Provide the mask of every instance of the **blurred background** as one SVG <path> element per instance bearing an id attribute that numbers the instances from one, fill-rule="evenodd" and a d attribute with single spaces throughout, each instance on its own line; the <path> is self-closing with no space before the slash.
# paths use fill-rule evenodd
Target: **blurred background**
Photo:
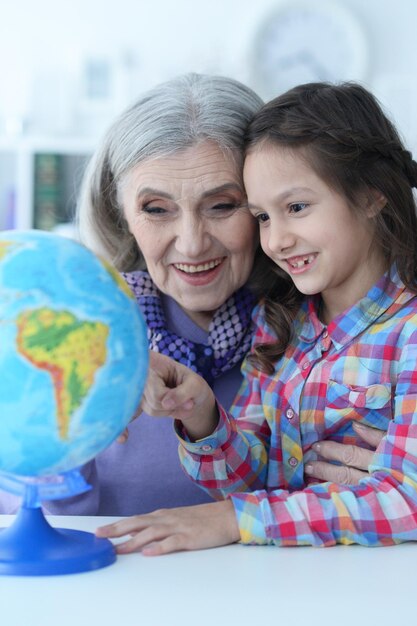
<path id="1" fill-rule="evenodd" d="M 373 90 L 401 132 L 408 147 L 417 154 L 417 3 L 411 0 L 234 0 L 99 0 L 3 0 L 0 25 L 0 229 L 37 227 L 72 234 L 71 224 L 81 176 L 86 162 L 103 132 L 115 116 L 145 90 L 178 74 L 191 71 L 228 75 L 247 83 L 267 100 L 297 83 L 313 80 L 357 80 Z"/>

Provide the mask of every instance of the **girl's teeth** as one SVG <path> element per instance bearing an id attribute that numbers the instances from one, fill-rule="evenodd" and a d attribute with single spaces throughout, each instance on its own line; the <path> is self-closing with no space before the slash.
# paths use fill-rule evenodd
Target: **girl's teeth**
<path id="1" fill-rule="evenodd" d="M 297 261 L 294 261 L 290 263 L 292 267 L 298 269 L 302 267 L 311 263 L 314 258 L 313 254 L 309 256 L 304 258 Z"/>
<path id="2" fill-rule="evenodd" d="M 211 261 L 203 264 L 198 265 L 176 264 L 175 265 L 176 268 L 188 273 L 195 273 L 205 271 L 212 269 L 220 264 L 220 259 L 215 261 Z"/>

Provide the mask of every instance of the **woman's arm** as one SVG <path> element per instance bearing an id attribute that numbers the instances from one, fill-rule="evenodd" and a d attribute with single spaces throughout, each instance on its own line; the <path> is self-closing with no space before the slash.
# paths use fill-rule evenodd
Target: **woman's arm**
<path id="1" fill-rule="evenodd" d="M 55 485 L 62 483 L 67 486 L 63 490 L 64 492 L 69 490 L 71 485 L 75 484 L 78 489 L 81 483 L 84 488 L 84 480 L 91 488 L 75 496 L 56 499 L 41 500 L 42 509 L 48 514 L 61 515 L 97 515 L 99 507 L 99 488 L 96 465 L 94 459 L 83 466 L 79 471 L 83 477 L 75 477 L 55 476 L 50 480 L 41 480 L 43 485 L 40 489 L 40 493 L 45 495 L 45 490 L 49 492 L 47 496 L 52 497 L 54 492 L 55 494 L 62 489 L 53 490 Z M 25 481 L 17 480 L 18 489 L 13 493 L 4 490 L 0 490 L 0 514 L 14 514 L 20 509 L 23 499 L 23 495 L 25 488 Z M 13 495 L 18 493 L 22 495 Z"/>

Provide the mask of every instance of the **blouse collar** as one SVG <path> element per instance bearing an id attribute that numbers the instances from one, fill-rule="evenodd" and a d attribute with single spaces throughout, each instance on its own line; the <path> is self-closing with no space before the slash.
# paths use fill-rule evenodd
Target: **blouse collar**
<path id="1" fill-rule="evenodd" d="M 340 349 L 377 321 L 383 322 L 391 317 L 410 300 L 417 295 L 407 289 L 399 276 L 397 268 L 394 264 L 368 292 L 363 298 L 339 315 L 326 327 L 319 319 L 318 314 L 321 298 L 317 295 L 307 297 L 303 304 L 299 315 L 296 320 L 296 332 L 302 340 L 309 343 L 317 340 L 323 332 L 327 332 L 336 349 Z"/>

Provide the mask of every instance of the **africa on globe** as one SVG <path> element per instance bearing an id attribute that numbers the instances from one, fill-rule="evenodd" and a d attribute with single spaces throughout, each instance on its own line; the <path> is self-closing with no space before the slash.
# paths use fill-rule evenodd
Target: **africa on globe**
<path id="1" fill-rule="evenodd" d="M 146 380 L 148 355 L 146 327 L 131 292 L 117 272 L 79 243 L 53 234 L 34 231 L 4 231 L 0 233 L 0 472 L 27 477 L 41 477 L 69 471 L 84 464 L 109 445 L 123 430 L 134 415 Z"/>

